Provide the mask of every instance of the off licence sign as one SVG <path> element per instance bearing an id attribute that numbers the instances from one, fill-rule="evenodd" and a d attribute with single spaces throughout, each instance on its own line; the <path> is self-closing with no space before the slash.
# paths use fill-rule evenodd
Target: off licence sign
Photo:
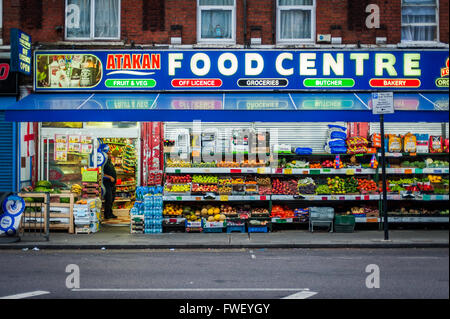
<path id="1" fill-rule="evenodd" d="M 372 93 L 373 109 L 373 114 L 390 114 L 394 113 L 394 107 L 393 92 L 375 92 L 377 93 Z"/>

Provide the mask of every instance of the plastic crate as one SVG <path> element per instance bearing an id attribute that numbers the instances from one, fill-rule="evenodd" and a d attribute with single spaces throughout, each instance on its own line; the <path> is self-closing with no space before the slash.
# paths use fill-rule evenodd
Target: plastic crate
<path id="1" fill-rule="evenodd" d="M 246 233 L 245 232 L 245 225 L 240 225 L 242 226 L 227 226 L 227 233 L 236 232 Z"/>
<path id="2" fill-rule="evenodd" d="M 266 226 L 248 226 L 248 233 L 267 233 L 268 231 L 268 227 Z"/>
<path id="3" fill-rule="evenodd" d="M 208 228 L 203 228 L 203 232 L 206 233 L 221 233 L 223 232 L 223 228 L 219 227 L 212 227 Z"/>
<path id="4" fill-rule="evenodd" d="M 337 233 L 350 233 L 354 232 L 355 225 L 354 224 L 352 225 L 334 225 L 335 231 Z"/>
<path id="5" fill-rule="evenodd" d="M 335 215 L 335 224 L 338 225 L 354 225 L 355 223 L 355 216 L 351 215 Z"/>

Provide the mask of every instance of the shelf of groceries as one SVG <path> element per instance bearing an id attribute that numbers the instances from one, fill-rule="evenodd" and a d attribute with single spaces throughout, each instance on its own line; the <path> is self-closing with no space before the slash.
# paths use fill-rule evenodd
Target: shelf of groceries
<path id="1" fill-rule="evenodd" d="M 205 150 L 208 156 L 217 160 L 202 161 L 198 151 L 190 153 L 192 161 L 166 155 L 163 187 L 164 217 L 174 225 L 183 222 L 218 219 L 228 221 L 229 212 L 243 211 L 243 207 L 264 206 L 271 225 L 308 223 L 308 207 L 328 205 L 334 207 L 337 214 L 353 215 L 356 223 L 379 223 L 383 221 L 378 210 L 382 199 L 381 167 L 380 162 L 381 134 L 373 134 L 368 138 L 357 136 L 347 137 L 346 128 L 335 125 L 329 125 L 323 153 L 313 153 L 312 149 L 282 144 L 271 147 L 267 144 L 255 151 L 250 142 L 246 145 L 231 145 L 238 151 L 214 154 L 214 147 Z M 391 223 L 449 223 L 448 210 L 441 208 L 443 201 L 449 201 L 449 183 L 448 140 L 441 137 L 407 133 L 403 136 L 390 134 L 385 136 L 387 188 L 387 199 L 391 202 L 388 215 Z M 172 149 L 165 154 L 180 155 Z M 251 208 L 249 208 L 245 218 L 251 218 Z"/>

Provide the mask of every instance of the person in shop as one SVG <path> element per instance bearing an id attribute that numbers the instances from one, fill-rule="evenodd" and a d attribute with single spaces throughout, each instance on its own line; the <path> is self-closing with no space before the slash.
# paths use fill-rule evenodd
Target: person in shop
<path id="1" fill-rule="evenodd" d="M 115 199 L 116 189 L 116 172 L 113 164 L 109 155 L 103 168 L 103 182 L 105 189 L 105 193 L 104 197 L 105 201 L 104 216 L 105 219 L 110 219 L 117 218 L 112 211 L 112 207 Z"/>

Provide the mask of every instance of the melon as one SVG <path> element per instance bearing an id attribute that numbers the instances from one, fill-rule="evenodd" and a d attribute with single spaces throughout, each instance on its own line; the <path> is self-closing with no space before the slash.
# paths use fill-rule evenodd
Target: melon
<path id="1" fill-rule="evenodd" d="M 214 222 L 214 217 L 213 216 L 209 216 L 208 218 L 208 222 Z"/>
<path id="2" fill-rule="evenodd" d="M 207 215 L 208 214 L 208 210 L 205 208 L 204 207 L 201 211 L 202 216 L 203 215 Z"/>
<path id="3" fill-rule="evenodd" d="M 220 214 L 216 214 L 214 217 L 215 222 L 216 221 L 220 221 Z"/>
<path id="4" fill-rule="evenodd" d="M 224 214 L 220 214 L 220 221 L 225 221 L 226 217 Z"/>

